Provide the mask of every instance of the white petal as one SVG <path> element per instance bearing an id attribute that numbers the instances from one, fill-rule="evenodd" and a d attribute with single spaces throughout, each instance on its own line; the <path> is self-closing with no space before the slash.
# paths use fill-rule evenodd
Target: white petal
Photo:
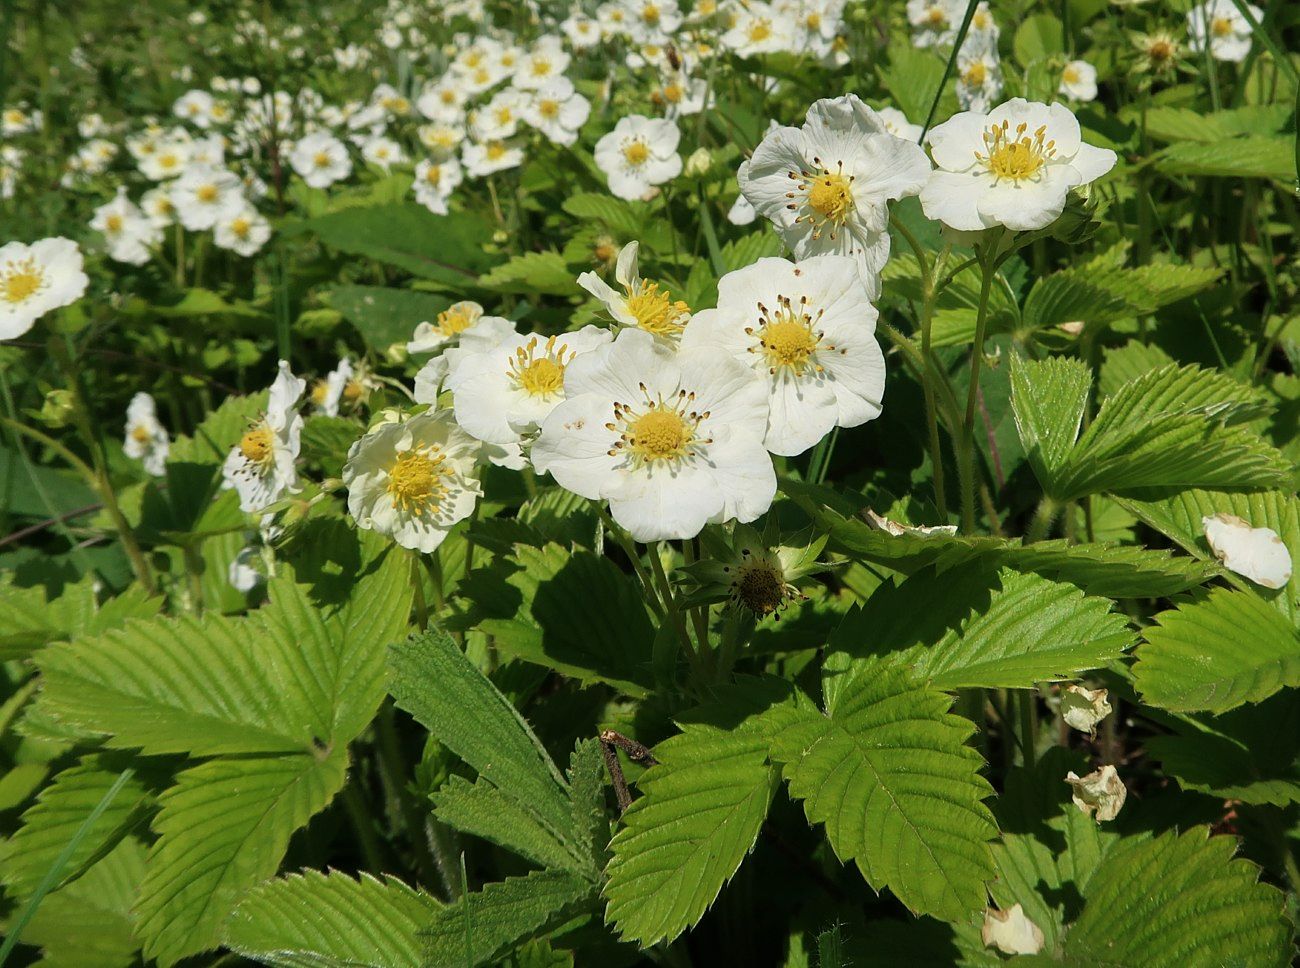
<path id="1" fill-rule="evenodd" d="M 1288 548 L 1275 531 L 1266 527 L 1254 528 L 1245 520 L 1227 513 L 1220 513 L 1201 519 L 1207 541 L 1215 555 L 1228 569 L 1266 588 L 1277 589 L 1288 585 L 1292 575 L 1292 562 Z"/>

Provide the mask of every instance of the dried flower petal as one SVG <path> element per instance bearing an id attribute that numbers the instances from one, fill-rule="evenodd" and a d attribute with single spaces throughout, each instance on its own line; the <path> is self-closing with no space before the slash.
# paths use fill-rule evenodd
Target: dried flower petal
<path id="1" fill-rule="evenodd" d="M 1062 717 L 1067 724 L 1078 731 L 1094 734 L 1097 724 L 1113 711 L 1108 701 L 1108 689 L 1089 690 L 1077 685 L 1068 685 L 1062 693 L 1060 699 L 1060 706 Z"/>
<path id="2" fill-rule="evenodd" d="M 1292 564 L 1289 551 L 1276 532 L 1266 527 L 1254 528 L 1242 518 L 1226 513 L 1219 513 L 1212 516 L 1203 517 L 1202 524 L 1207 541 L 1217 558 L 1230 570 L 1266 588 L 1282 588 L 1291 580 Z"/>
<path id="3" fill-rule="evenodd" d="M 1044 935 L 1040 928 L 1026 916 L 1020 904 L 1016 903 L 1008 910 L 1002 911 L 992 908 L 986 908 L 981 934 L 983 944 L 987 947 L 994 947 L 1007 955 L 1038 954 L 1044 946 Z"/>
<path id="4" fill-rule="evenodd" d="M 878 514 L 872 510 L 868 509 L 864 512 L 866 521 L 870 526 L 894 536 L 912 535 L 922 537 L 937 535 L 951 536 L 956 534 L 958 528 L 954 525 L 918 526 L 904 525 Z"/>
<path id="5" fill-rule="evenodd" d="M 1106 765 L 1081 778 L 1071 771 L 1064 780 L 1072 786 L 1072 799 L 1079 811 L 1093 816 L 1098 823 L 1115 819 L 1126 800 L 1127 791 L 1114 766 Z"/>

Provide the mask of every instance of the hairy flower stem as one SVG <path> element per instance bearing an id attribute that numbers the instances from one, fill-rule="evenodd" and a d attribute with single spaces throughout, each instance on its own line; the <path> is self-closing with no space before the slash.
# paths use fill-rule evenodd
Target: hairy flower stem
<path id="1" fill-rule="evenodd" d="M 693 677 L 699 680 L 701 672 L 701 658 L 691 640 L 679 606 L 662 562 L 661 545 L 648 545 L 646 549 L 668 618 L 674 629 L 681 644 L 685 649 Z"/>
<path id="2" fill-rule="evenodd" d="M 978 305 L 975 336 L 971 352 L 970 376 L 965 413 L 960 430 L 958 445 L 958 464 L 962 495 L 962 530 L 969 534 L 974 532 L 976 523 L 975 510 L 977 487 L 975 464 L 974 429 L 979 387 L 979 380 L 987 323 L 989 297 L 995 272 L 990 252 L 980 256 L 981 277 L 981 287 Z"/>

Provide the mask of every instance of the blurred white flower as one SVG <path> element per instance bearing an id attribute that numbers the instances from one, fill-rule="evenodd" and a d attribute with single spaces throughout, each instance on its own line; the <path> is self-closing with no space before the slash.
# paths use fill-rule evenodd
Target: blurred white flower
<path id="1" fill-rule="evenodd" d="M 1250 51 L 1252 29 L 1251 25 L 1232 0 L 1207 0 L 1191 10 L 1187 15 L 1187 26 L 1190 49 L 1203 54 L 1208 43 L 1210 56 L 1217 60 L 1228 62 L 1242 62 Z M 1252 3 L 1245 5 L 1256 23 L 1260 22 L 1264 12 Z"/>
<path id="2" fill-rule="evenodd" d="M 344 143 L 327 132 L 316 132 L 299 139 L 288 157 L 292 168 L 311 188 L 324 188 L 349 176 L 352 170 L 352 162 Z"/>
<path id="3" fill-rule="evenodd" d="M 272 233 L 269 221 L 254 208 L 246 205 L 219 220 L 214 227 L 214 244 L 219 248 L 233 251 L 244 257 L 249 257 L 260 251 L 269 239 Z"/>
<path id="4" fill-rule="evenodd" d="M 1095 100 L 1098 92 L 1097 83 L 1097 71 L 1091 64 L 1082 60 L 1075 60 L 1067 63 L 1062 70 L 1059 93 L 1080 102 L 1089 102 Z"/>
<path id="5" fill-rule="evenodd" d="M 169 434 L 157 419 L 155 400 L 146 392 L 137 392 L 131 399 L 126 412 L 126 422 L 123 449 L 128 458 L 142 461 L 145 471 L 152 476 L 162 476 L 165 472 L 165 462 L 168 455 L 170 443 Z"/>
<path id="6" fill-rule="evenodd" d="M 641 199 L 652 187 L 668 182 L 682 171 L 682 160 L 677 150 L 681 134 L 675 123 L 665 119 L 653 119 L 640 115 L 630 115 L 619 120 L 612 131 L 603 136 L 596 144 L 594 153 L 597 164 L 607 177 L 611 194 L 627 200 Z"/>
<path id="7" fill-rule="evenodd" d="M 241 509 L 247 512 L 259 512 L 272 505 L 283 493 L 297 489 L 297 476 L 295 462 L 299 452 L 303 417 L 295 411 L 305 386 L 305 381 L 293 375 L 286 361 L 281 360 L 277 377 L 270 389 L 267 408 L 264 414 L 249 427 L 229 453 L 223 465 L 224 486 L 235 488 L 239 496 Z"/>
<path id="8" fill-rule="evenodd" d="M 0 340 L 17 338 L 27 332 L 36 320 L 51 310 L 72 304 L 83 296 L 89 281 L 83 270 L 83 257 L 76 243 L 63 237 L 41 239 L 29 246 L 20 242 L 11 242 L 0 247 Z"/>

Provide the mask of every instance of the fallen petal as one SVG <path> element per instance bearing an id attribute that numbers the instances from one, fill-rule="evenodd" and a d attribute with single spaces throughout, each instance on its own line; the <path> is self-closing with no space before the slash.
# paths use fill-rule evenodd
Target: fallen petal
<path id="1" fill-rule="evenodd" d="M 1064 780 L 1072 786 L 1072 801 L 1081 812 L 1093 816 L 1098 823 L 1115 819 L 1126 800 L 1127 791 L 1114 766 L 1106 765 L 1081 778 L 1071 771 Z"/>
<path id="2" fill-rule="evenodd" d="M 1254 528 L 1242 518 L 1226 513 L 1203 517 L 1202 524 L 1207 541 L 1217 558 L 1230 570 L 1264 587 L 1274 589 L 1286 586 L 1292 577 L 1292 563 L 1289 551 L 1276 532 L 1266 527 Z"/>
<path id="3" fill-rule="evenodd" d="M 983 944 L 987 947 L 994 947 L 1007 955 L 1038 954 L 1044 946 L 1044 935 L 1040 928 L 1026 916 L 1020 904 L 1016 903 L 1008 910 L 1002 911 L 992 908 L 986 908 L 981 934 Z"/>

